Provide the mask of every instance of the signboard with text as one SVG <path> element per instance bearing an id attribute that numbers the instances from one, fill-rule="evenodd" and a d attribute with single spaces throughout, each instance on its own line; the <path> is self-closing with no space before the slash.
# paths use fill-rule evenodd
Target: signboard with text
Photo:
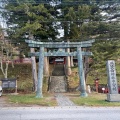
<path id="1" fill-rule="evenodd" d="M 14 79 L 12 80 L 2 80 L 2 88 L 16 88 L 16 80 Z"/>
<path id="2" fill-rule="evenodd" d="M 109 93 L 112 94 L 118 94 L 118 88 L 116 75 L 115 62 L 114 60 L 108 60 L 107 63 L 107 69 L 108 81 Z"/>

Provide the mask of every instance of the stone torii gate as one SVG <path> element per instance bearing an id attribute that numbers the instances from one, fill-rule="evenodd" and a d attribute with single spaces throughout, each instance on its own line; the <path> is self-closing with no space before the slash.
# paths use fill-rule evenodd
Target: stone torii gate
<path id="1" fill-rule="evenodd" d="M 39 56 L 39 62 L 38 75 L 37 90 L 36 94 L 36 98 L 41 98 L 43 97 L 42 93 L 43 79 L 43 74 L 44 58 L 46 56 L 77 56 L 78 60 L 78 66 L 80 82 L 80 89 L 81 93 L 80 96 L 85 97 L 87 96 L 86 87 L 85 78 L 84 74 L 83 61 L 82 57 L 83 55 L 86 56 L 92 55 L 92 53 L 90 52 L 85 52 L 81 50 L 81 48 L 85 48 L 93 46 L 92 45 L 92 43 L 96 40 L 92 40 L 80 42 L 39 42 L 31 40 L 26 40 L 26 43 L 28 43 L 28 46 L 34 48 L 40 48 L 39 52 L 34 53 L 30 53 L 31 56 Z M 60 51 L 52 53 L 53 52 L 46 52 L 45 53 L 44 48 L 65 48 L 63 49 L 68 48 L 77 48 L 77 51 L 75 52 L 68 53 L 64 51 Z"/>

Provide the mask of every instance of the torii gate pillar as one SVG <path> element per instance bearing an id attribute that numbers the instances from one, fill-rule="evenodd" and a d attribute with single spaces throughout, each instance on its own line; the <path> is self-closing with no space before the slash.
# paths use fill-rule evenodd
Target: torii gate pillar
<path id="1" fill-rule="evenodd" d="M 39 58 L 39 63 L 38 76 L 38 80 L 37 87 L 36 98 L 42 98 L 43 97 L 42 93 L 43 79 L 43 73 L 44 59 L 44 47 L 40 47 Z"/>
<path id="2" fill-rule="evenodd" d="M 82 54 L 81 47 L 77 47 L 77 53 L 78 63 L 79 77 L 80 81 L 79 85 L 80 83 L 79 87 L 80 85 L 80 89 L 81 93 L 80 96 L 84 97 L 88 96 L 87 92 L 86 91 L 86 86 L 84 73 L 83 64 Z"/>

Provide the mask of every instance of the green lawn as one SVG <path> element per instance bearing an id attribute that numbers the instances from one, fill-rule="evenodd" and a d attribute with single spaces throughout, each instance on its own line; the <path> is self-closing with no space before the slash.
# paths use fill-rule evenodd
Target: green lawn
<path id="1" fill-rule="evenodd" d="M 120 106 L 120 102 L 110 102 L 106 101 L 107 97 L 107 95 L 106 94 L 98 93 L 92 93 L 87 96 L 89 97 L 80 97 L 80 93 L 78 92 L 74 92 L 76 93 L 70 92 L 72 93 L 64 93 L 65 96 L 69 97 L 71 101 L 73 101 L 76 105 L 81 106 L 92 106 L 97 107 L 104 106 L 102 107 L 117 106 L 115 107 Z M 43 98 L 35 98 L 35 94 L 25 94 L 11 95 L 7 95 L 9 102 L 16 103 L 19 105 L 32 105 L 47 106 L 57 106 L 57 102 L 53 94 L 47 94 L 49 93 L 45 94 Z"/>
<path id="2" fill-rule="evenodd" d="M 78 97 L 77 94 L 74 98 L 74 95 L 71 97 L 70 98 L 76 105 L 81 106 L 109 106 L 107 107 L 112 106 L 120 106 L 120 102 L 110 102 L 106 101 L 107 97 L 107 95 L 106 94 L 98 93 L 92 93 L 88 95 L 88 97 L 83 98 L 85 97 L 80 97 L 80 94 Z"/>
<path id="3" fill-rule="evenodd" d="M 47 106 L 56 106 L 57 104 L 55 98 L 51 95 L 46 95 L 42 98 L 37 98 L 36 99 L 35 94 L 19 94 L 17 95 L 9 95 L 7 96 L 9 101 L 10 102 L 20 104 L 34 105 Z"/>

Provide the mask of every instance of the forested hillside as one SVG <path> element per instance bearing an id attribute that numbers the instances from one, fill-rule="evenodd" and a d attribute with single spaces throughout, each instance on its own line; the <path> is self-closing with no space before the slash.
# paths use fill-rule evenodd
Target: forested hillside
<path id="1" fill-rule="evenodd" d="M 29 48 L 25 43 L 25 39 L 29 39 L 30 35 L 36 41 L 47 41 L 52 42 L 57 41 L 59 42 L 64 41 L 77 42 L 95 39 L 95 42 L 92 47 L 87 49 L 86 51 L 93 51 L 93 56 L 91 56 L 92 61 L 93 62 L 89 63 L 90 69 L 89 75 L 94 77 L 91 79 L 102 76 L 100 79 L 102 79 L 103 74 L 107 74 L 105 72 L 106 65 L 106 61 L 113 58 L 116 62 L 118 71 L 119 73 L 119 63 L 118 63 L 120 52 L 120 42 L 119 44 L 120 36 L 120 0 L 75 0 L 19 0 L 1 0 L 1 15 L 6 22 L 6 26 L 5 30 L 7 31 L 7 36 L 10 41 L 14 44 L 18 45 L 21 52 L 28 56 Z M 34 50 L 37 51 L 37 49 Z"/>

